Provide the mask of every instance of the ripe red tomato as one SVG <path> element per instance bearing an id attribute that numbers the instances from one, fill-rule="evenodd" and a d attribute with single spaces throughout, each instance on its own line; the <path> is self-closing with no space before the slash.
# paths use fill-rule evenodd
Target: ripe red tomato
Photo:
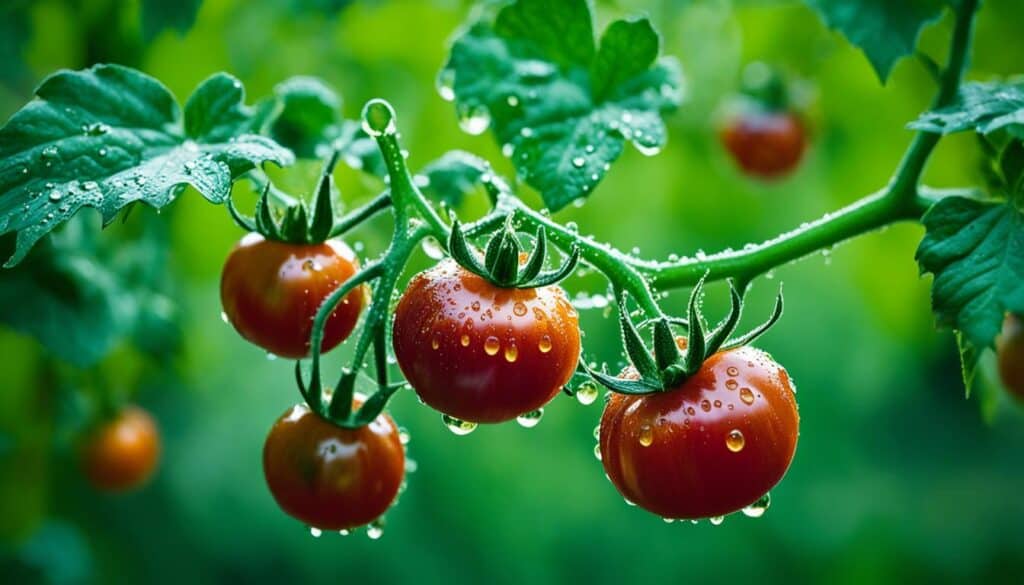
<path id="1" fill-rule="evenodd" d="M 798 117 L 791 112 L 749 111 L 734 116 L 726 125 L 721 133 L 721 140 L 742 170 L 750 175 L 766 179 L 776 178 L 788 173 L 795 168 L 801 159 L 806 146 L 806 130 Z"/>
<path id="2" fill-rule="evenodd" d="M 221 299 L 225 315 L 241 336 L 277 356 L 299 359 L 309 355 L 309 340 L 314 316 L 326 297 L 357 271 L 358 261 L 350 248 L 338 239 L 318 244 L 300 245 L 268 240 L 257 232 L 246 235 L 229 255 L 223 270 L 221 282 Z M 346 338 L 353 331 L 364 302 L 365 293 L 363 287 L 358 287 L 345 297 L 328 319 L 325 326 L 322 351 L 327 352 Z"/>
<path id="3" fill-rule="evenodd" d="M 500 288 L 448 260 L 416 276 L 410 283 L 396 309 L 393 334 L 394 351 L 402 372 L 423 401 L 438 411 L 465 421 L 489 423 L 506 421 L 539 408 L 551 400 L 572 376 L 580 355 L 580 335 L 577 315 L 560 287 L 550 286 L 533 289 Z"/>
<path id="4" fill-rule="evenodd" d="M 265 442 L 263 454 L 264 475 L 271 493 L 282 510 L 310 526 L 324 530 L 345 530 L 368 524 L 386 512 L 398 494 L 405 472 L 405 454 L 396 426 L 388 415 L 381 414 L 369 424 L 358 429 L 344 429 L 329 422 L 313 412 L 304 404 L 299 404 L 283 414 L 273 426 Z"/>
<path id="5" fill-rule="evenodd" d="M 81 447 L 81 462 L 86 476 L 95 487 L 103 491 L 116 492 L 126 491 L 140 486 L 148 480 L 156 468 L 160 455 L 160 435 L 153 418 L 144 410 L 134 405 L 121 411 L 116 417 L 97 426 L 86 438 Z"/>
<path id="6" fill-rule="evenodd" d="M 662 517 L 674 519 L 695 519 L 725 515 L 755 503 L 783 477 L 794 455 L 799 429 L 799 418 L 791 382 L 785 370 L 763 352 L 748 346 L 715 354 L 706 361 L 698 372 L 677 388 L 665 392 L 641 396 L 614 394 L 605 408 L 600 425 L 600 448 L 602 463 L 613 484 L 626 499 Z M 627 370 L 623 377 L 636 377 L 636 372 Z"/>
<path id="7" fill-rule="evenodd" d="M 999 339 L 997 346 L 998 365 L 1001 379 L 1007 390 L 1019 399 L 1024 400 L 1024 327 L 1019 316 L 1012 314 L 1008 314 L 1005 319 L 1002 334 Z"/>

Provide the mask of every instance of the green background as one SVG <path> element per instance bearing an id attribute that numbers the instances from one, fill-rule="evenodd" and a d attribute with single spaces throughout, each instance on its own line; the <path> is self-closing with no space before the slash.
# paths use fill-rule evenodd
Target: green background
<path id="1" fill-rule="evenodd" d="M 1019 582 L 1024 576 L 1024 415 L 997 391 L 964 400 L 953 336 L 936 330 L 928 305 L 928 278 L 921 279 L 912 255 L 923 229 L 914 225 L 895 226 L 786 267 L 757 282 L 747 308 L 748 326 L 767 315 L 777 283 L 785 282 L 787 313 L 759 343 L 787 367 L 797 384 L 803 424 L 796 458 L 763 519 L 729 516 L 722 525 L 669 523 L 623 503 L 592 454 L 600 403 L 585 407 L 563 395 L 554 400 L 536 429 L 507 424 L 456 437 L 408 391 L 393 399 L 392 416 L 412 434 L 408 455 L 418 463 L 399 504 L 389 513 L 383 539 L 327 534 L 318 539 L 277 509 L 262 479 L 260 452 L 270 423 L 298 399 L 289 362 L 269 360 L 219 319 L 218 278 L 223 259 L 241 233 L 225 212 L 189 192 L 159 218 L 170 227 L 171 251 L 167 265 L 184 330 L 183 351 L 165 364 L 150 364 L 124 346 L 88 376 L 55 366 L 33 340 L 0 327 L 0 582 L 533 583 L 819 581 L 840 582 Z M 717 250 L 769 238 L 883 186 L 911 137 L 904 125 L 927 107 L 934 86 L 918 63 L 904 59 L 883 88 L 864 57 L 798 2 L 635 1 L 599 3 L 601 28 L 612 18 L 645 10 L 664 36 L 664 52 L 681 58 L 687 77 L 687 102 L 669 118 L 670 142 L 660 155 L 649 159 L 630 147 L 582 208 L 570 207 L 556 217 L 619 247 L 653 257 Z M 162 80 L 182 100 L 205 77 L 223 69 L 242 79 L 252 101 L 292 74 L 319 75 L 343 94 L 345 115 L 354 119 L 367 99 L 383 96 L 396 106 L 402 138 L 415 168 L 456 147 L 483 155 L 511 174 L 492 138 L 460 133 L 454 110 L 433 88 L 449 39 L 472 8 L 455 0 L 354 2 L 206 0 L 188 33 L 165 30 L 148 43 L 141 41 L 135 2 L 42 0 L 8 4 L 0 50 L 0 118 L 15 112 L 47 73 L 107 59 L 133 65 Z M 756 183 L 738 174 L 715 138 L 716 110 L 736 87 L 743 63 L 767 59 L 803 79 L 813 144 L 799 172 L 775 184 Z M 160 421 L 166 446 L 159 474 L 145 490 L 122 498 L 98 494 L 84 483 L 75 467 L 73 428 L 64 413 L 69 385 L 132 392 Z M 1024 14 L 1016 0 L 987 0 L 980 15 L 970 78 L 1012 75 L 1024 62 Z M 926 174 L 929 185 L 958 187 L 979 180 L 972 137 L 944 139 Z M 615 320 L 594 308 L 582 312 L 587 354 L 614 364 L 622 360 Z M 366 201 L 381 184 L 343 167 L 336 174 L 347 206 Z M 312 185 L 318 166 L 306 164 L 273 175 L 284 185 L 303 191 Z M 386 223 L 375 221 L 352 236 L 372 255 L 386 245 Z M 925 30 L 922 49 L 943 56 L 951 18 Z M 604 292 L 594 276 L 567 282 L 570 291 Z M 103 238 L 119 238 L 149 212 L 108 227 Z M 724 309 L 724 289 L 715 285 L 708 294 L 711 314 Z M 463 205 L 466 219 L 484 209 L 479 198 Z M 685 291 L 666 300 L 675 313 L 685 304 Z M 328 357 L 334 367 L 344 362 L 344 348 Z M 431 261 L 420 254 L 409 273 Z"/>

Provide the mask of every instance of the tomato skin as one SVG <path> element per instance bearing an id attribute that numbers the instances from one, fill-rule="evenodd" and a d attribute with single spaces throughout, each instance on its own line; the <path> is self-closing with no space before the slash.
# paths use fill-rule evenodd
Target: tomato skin
<path id="1" fill-rule="evenodd" d="M 413 278 L 396 308 L 393 335 L 394 352 L 402 372 L 423 401 L 436 410 L 462 420 L 480 423 L 503 422 L 539 408 L 551 400 L 571 378 L 580 356 L 580 335 L 577 315 L 560 287 L 550 286 L 533 289 L 500 288 L 459 266 L 453 260 L 447 260 Z"/>
<path id="2" fill-rule="evenodd" d="M 283 414 L 270 430 L 264 446 L 263 461 L 265 479 L 274 498 L 283 511 L 310 526 L 325 530 L 345 530 L 368 524 L 386 512 L 399 492 L 405 474 L 405 456 L 398 430 L 390 416 L 383 413 L 368 425 L 357 429 L 345 429 L 332 424 L 313 412 L 304 404 L 298 404 Z"/>
<path id="3" fill-rule="evenodd" d="M 1012 314 L 1007 314 L 1004 323 L 1002 333 L 997 343 L 998 368 L 1002 382 L 1006 389 L 1018 399 L 1024 400 L 1024 326 L 1019 316 Z"/>
<path id="4" fill-rule="evenodd" d="M 359 265 L 353 251 L 340 240 L 330 240 L 320 244 L 298 245 L 269 240 L 257 233 L 248 233 L 227 257 L 221 280 L 221 297 L 224 314 L 242 337 L 273 354 L 283 357 L 297 359 L 309 356 L 309 342 L 313 318 L 324 300 L 342 283 L 354 275 Z M 351 333 L 355 326 L 364 303 L 365 289 L 361 286 L 348 293 L 325 323 L 322 351 L 326 352 L 335 347 Z"/>
<path id="5" fill-rule="evenodd" d="M 739 166 L 746 174 L 765 179 L 772 179 L 780 177 L 792 171 L 801 160 L 806 147 L 806 131 L 802 121 L 792 112 L 751 111 L 736 115 L 724 126 L 720 137 L 722 142 Z"/>
<path id="6" fill-rule="evenodd" d="M 674 390 L 643 396 L 614 394 L 604 409 L 600 427 L 600 448 L 603 466 L 613 484 L 626 499 L 662 517 L 676 519 L 696 519 L 729 514 L 755 502 L 781 480 L 794 456 L 799 428 L 799 417 L 791 382 L 785 370 L 763 352 L 747 346 L 712 355 L 697 373 Z M 742 434 L 742 444 L 735 439 L 734 430 Z M 636 377 L 635 371 L 627 371 L 623 377 Z"/>
<path id="7" fill-rule="evenodd" d="M 124 492 L 142 486 L 152 475 L 160 458 L 161 446 L 159 431 L 154 420 L 148 412 L 136 406 L 130 406 L 121 411 L 116 417 L 97 426 L 85 439 L 81 447 L 80 457 L 84 473 L 92 485 L 100 490 L 110 492 Z"/>

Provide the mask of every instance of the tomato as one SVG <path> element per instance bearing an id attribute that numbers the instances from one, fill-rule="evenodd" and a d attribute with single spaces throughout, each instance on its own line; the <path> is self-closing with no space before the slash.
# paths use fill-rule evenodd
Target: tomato
<path id="1" fill-rule="evenodd" d="M 414 277 L 396 308 L 393 333 L 393 346 L 400 369 L 421 399 L 436 410 L 461 420 L 482 423 L 502 422 L 538 409 L 551 400 L 571 377 L 577 365 L 581 349 L 578 316 L 560 287 L 554 285 L 533 289 L 501 288 L 466 270 L 450 259 Z"/>
<path id="2" fill-rule="evenodd" d="M 799 419 L 792 384 L 785 370 L 763 352 L 748 346 L 711 355 L 696 374 L 676 388 L 664 392 L 646 395 L 614 394 L 604 409 L 600 426 L 600 450 L 602 463 L 612 483 L 626 499 L 662 517 L 674 519 L 695 519 L 725 515 L 755 503 L 783 477 L 793 458 L 798 437 Z M 623 377 L 636 377 L 636 370 L 627 370 Z"/>
<path id="3" fill-rule="evenodd" d="M 297 359 L 309 356 L 309 340 L 314 316 L 326 297 L 357 271 L 358 261 L 350 248 L 338 239 L 318 244 L 291 244 L 266 239 L 256 232 L 246 235 L 229 255 L 223 270 L 221 282 L 221 297 L 223 309 L 228 320 L 245 339 L 278 356 Z M 363 287 L 357 287 L 345 297 L 325 323 L 322 351 L 327 352 L 346 338 L 354 329 L 364 302 L 365 292 Z"/>
<path id="4" fill-rule="evenodd" d="M 1018 315 L 1008 314 L 1005 319 L 1002 332 L 997 345 L 998 366 L 1001 379 L 1008 391 L 1018 398 L 1024 400 L 1024 325 Z"/>
<path id="5" fill-rule="evenodd" d="M 313 412 L 304 404 L 298 404 L 282 415 L 270 430 L 263 449 L 263 465 L 266 482 L 276 502 L 285 512 L 310 526 L 324 530 L 345 530 L 367 524 L 384 514 L 397 496 L 404 478 L 405 456 L 397 428 L 389 416 L 381 414 L 369 424 L 358 429 L 344 429 L 329 422 Z"/>
<path id="6" fill-rule="evenodd" d="M 749 111 L 734 116 L 724 128 L 721 134 L 721 140 L 742 170 L 749 175 L 767 179 L 776 178 L 786 174 L 793 170 L 801 159 L 806 146 L 806 131 L 800 119 L 792 112 Z"/>
<path id="7" fill-rule="evenodd" d="M 157 466 L 161 448 L 158 428 L 149 413 L 139 407 L 131 406 L 121 411 L 116 417 L 97 426 L 85 439 L 81 448 L 81 462 L 86 476 L 95 487 L 103 491 L 120 492 L 139 487 L 149 479 Z"/>

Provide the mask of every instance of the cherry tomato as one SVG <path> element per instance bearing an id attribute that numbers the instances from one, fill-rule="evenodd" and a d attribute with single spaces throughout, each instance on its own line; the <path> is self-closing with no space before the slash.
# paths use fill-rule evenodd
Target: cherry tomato
<path id="1" fill-rule="evenodd" d="M 356 429 L 344 429 L 329 422 L 313 412 L 304 404 L 298 404 L 282 415 L 272 428 L 265 442 L 263 453 L 264 474 L 269 488 L 278 505 L 288 514 L 312 527 L 327 530 L 345 530 L 367 524 L 384 514 L 397 496 L 404 477 L 405 457 L 398 430 L 390 417 L 383 413 L 366 426 Z"/>
<path id="2" fill-rule="evenodd" d="M 396 308 L 393 335 L 394 351 L 401 370 L 421 399 L 436 410 L 461 420 L 482 423 L 502 422 L 538 409 L 552 399 L 572 376 L 580 356 L 580 335 L 577 315 L 560 287 L 550 286 L 533 289 L 500 288 L 461 267 L 452 260 L 447 260 L 414 277 Z"/>
<path id="3" fill-rule="evenodd" d="M 806 131 L 800 119 L 790 112 L 750 111 L 735 115 L 724 128 L 721 134 L 721 141 L 743 171 L 750 175 L 766 179 L 776 178 L 786 174 L 793 170 L 801 159 L 806 146 Z"/>
<path id="4" fill-rule="evenodd" d="M 1024 400 L 1024 325 L 1018 315 L 1008 314 L 1005 319 L 1002 332 L 997 345 L 998 365 L 1001 379 L 1007 390 L 1019 399 Z"/>
<path id="5" fill-rule="evenodd" d="M 309 340 L 314 316 L 326 297 L 357 271 L 358 261 L 350 248 L 338 239 L 318 244 L 300 245 L 268 240 L 258 233 L 250 233 L 245 236 L 230 254 L 223 269 L 221 284 L 221 299 L 225 315 L 241 336 L 277 356 L 298 359 L 309 355 Z M 363 287 L 357 287 L 345 297 L 328 319 L 325 326 L 322 351 L 326 352 L 335 347 L 351 333 L 357 321 L 364 302 L 365 293 Z"/>
<path id="6" fill-rule="evenodd" d="M 144 410 L 134 405 L 121 411 L 116 417 L 97 426 L 86 438 L 81 448 L 81 460 L 85 474 L 91 483 L 98 489 L 111 492 L 127 491 L 140 486 L 148 480 L 156 468 L 160 455 L 160 435 L 153 418 Z"/>
<path id="7" fill-rule="evenodd" d="M 696 374 L 675 389 L 650 395 L 614 395 L 605 407 L 600 426 L 600 448 L 602 463 L 613 484 L 626 499 L 662 517 L 676 519 L 696 519 L 730 514 L 756 502 L 782 478 L 794 457 L 800 423 L 792 385 L 786 371 L 762 351 L 746 346 L 712 355 Z M 623 377 L 636 377 L 635 370 L 629 369 Z"/>

